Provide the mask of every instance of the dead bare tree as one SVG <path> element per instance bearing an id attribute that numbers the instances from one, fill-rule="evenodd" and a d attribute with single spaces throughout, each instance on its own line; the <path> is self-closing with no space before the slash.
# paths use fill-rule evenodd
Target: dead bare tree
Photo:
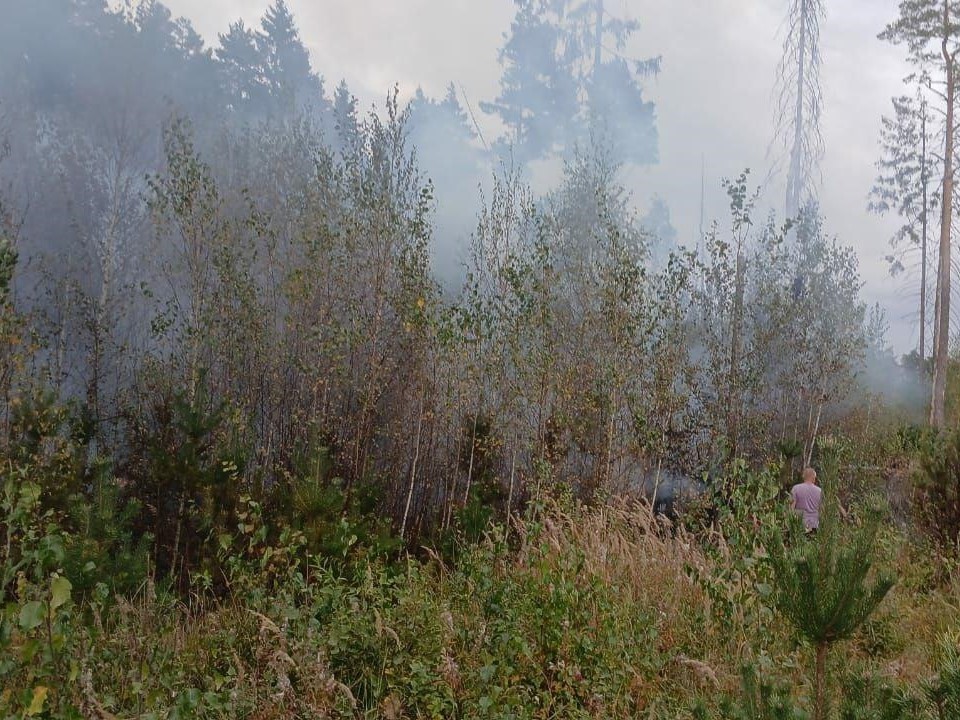
<path id="1" fill-rule="evenodd" d="M 790 0 L 782 58 L 777 69 L 775 118 L 776 126 L 774 145 L 782 145 L 788 163 L 785 208 L 787 218 L 795 217 L 801 208 L 814 194 L 824 147 L 820 126 L 823 100 L 820 79 L 822 60 L 820 49 L 820 23 L 825 17 L 825 0 Z"/>

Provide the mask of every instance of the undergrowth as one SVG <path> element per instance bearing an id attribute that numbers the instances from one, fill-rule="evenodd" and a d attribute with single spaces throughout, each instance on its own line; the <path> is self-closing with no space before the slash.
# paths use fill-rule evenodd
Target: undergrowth
<path id="1" fill-rule="evenodd" d="M 751 707 L 786 707 L 792 714 L 769 717 L 801 717 L 813 691 L 806 672 L 811 650 L 794 639 L 783 621 L 757 623 L 758 613 L 730 613 L 723 593 L 755 596 L 763 606 L 765 575 L 746 566 L 735 584 L 717 568 L 717 552 L 703 550 L 707 539 L 654 517 L 646 507 L 619 505 L 594 508 L 556 506 L 490 529 L 479 542 L 462 545 L 455 562 L 429 551 L 391 563 L 369 555 L 351 563 L 330 562 L 306 552 L 303 536 L 293 530 L 268 543 L 254 518 L 243 515 L 236 536 L 222 546 L 226 594 L 197 585 L 186 599 L 146 579 L 134 593 L 116 593 L 102 583 L 82 594 L 55 568 L 57 557 L 36 557 L 19 570 L 15 596 L 4 607 L 0 637 L 0 717 L 113 718 L 623 718 L 759 717 Z M 958 697 L 960 670 L 955 634 L 960 616 L 952 587 L 922 591 L 895 588 L 877 615 L 830 660 L 837 711 L 845 718 L 947 717 Z M 903 537 L 881 540 L 897 558 L 911 551 Z M 57 545 L 50 536 L 37 539 L 37 547 Z M 716 543 L 725 535 L 722 523 L 714 528 Z M 763 694 L 779 703 L 762 705 Z"/>

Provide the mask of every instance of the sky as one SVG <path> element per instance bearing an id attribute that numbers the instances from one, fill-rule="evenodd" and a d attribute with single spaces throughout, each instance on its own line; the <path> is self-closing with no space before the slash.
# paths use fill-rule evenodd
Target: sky
<path id="1" fill-rule="evenodd" d="M 641 210 L 655 194 L 666 200 L 682 242 L 694 243 L 699 229 L 702 167 L 706 185 L 705 216 L 723 219 L 727 203 L 719 182 L 749 167 L 753 182 L 765 185 L 761 205 L 782 211 L 783 179 L 771 175 L 775 69 L 780 56 L 787 0 L 605 0 L 608 13 L 639 20 L 641 28 L 623 54 L 633 57 L 663 56 L 661 74 L 646 84 L 647 95 L 656 102 L 660 140 L 660 163 L 653 167 L 630 169 L 625 178 Z M 890 277 L 886 258 L 897 221 L 893 218 L 879 218 L 867 212 L 867 196 L 876 174 L 880 117 L 889 111 L 891 97 L 907 91 L 901 79 L 909 72 L 902 49 L 877 40 L 877 34 L 896 16 L 898 0 L 827 0 L 827 17 L 821 28 L 825 152 L 819 196 L 827 230 L 858 251 L 866 301 L 884 306 L 890 326 L 888 340 L 899 354 L 916 347 L 916 281 Z M 514 14 L 513 0 L 287 0 L 315 66 L 330 91 L 343 77 L 364 106 L 380 103 L 395 83 L 407 98 L 420 86 L 428 95 L 442 96 L 448 83 L 455 82 L 475 113 L 482 132 L 492 138 L 501 132 L 497 121 L 480 113 L 478 102 L 496 97 L 500 73 L 497 54 Z M 187 17 L 211 45 L 233 20 L 241 19 L 255 27 L 270 0 L 163 0 L 175 15 Z"/>

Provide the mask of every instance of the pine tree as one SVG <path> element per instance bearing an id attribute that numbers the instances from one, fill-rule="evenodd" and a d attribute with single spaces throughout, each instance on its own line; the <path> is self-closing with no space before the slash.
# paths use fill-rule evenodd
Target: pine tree
<path id="1" fill-rule="evenodd" d="M 655 164 L 658 159 L 658 133 L 656 128 L 654 103 L 644 99 L 640 78 L 655 73 L 660 63 L 646 65 L 641 71 L 630 67 L 630 60 L 617 56 L 598 66 L 592 75 L 588 85 L 589 99 L 590 127 L 597 136 L 611 143 L 614 149 L 624 160 L 640 164 Z"/>
<path id="2" fill-rule="evenodd" d="M 221 88 L 217 75 L 217 67 L 212 51 L 204 46 L 203 40 L 187 19 L 174 17 L 166 6 L 158 0 L 145 0 L 134 6 L 130 5 L 128 21 L 136 31 L 136 41 L 122 57 L 118 52 L 113 58 L 113 62 L 137 67 L 136 81 L 152 88 L 149 97 L 161 99 L 164 104 L 172 100 L 179 109 L 198 118 L 201 113 L 219 106 Z M 120 74 L 124 81 L 131 82 L 130 76 Z"/>
<path id="3" fill-rule="evenodd" d="M 761 677 L 756 668 L 749 663 L 741 668 L 741 697 L 735 702 L 727 698 L 721 700 L 718 713 L 712 715 L 701 701 L 693 710 L 694 720 L 809 720 L 809 715 L 794 707 L 789 698 L 789 693 L 786 688 L 779 687 Z"/>
<path id="4" fill-rule="evenodd" d="M 839 641 L 849 638 L 874 611 L 894 584 L 892 577 L 874 570 L 877 558 L 876 545 L 881 517 L 878 509 L 869 507 L 860 526 L 846 525 L 841 519 L 836 495 L 838 459 L 835 448 L 825 441 L 821 446 L 821 476 L 823 480 L 824 496 L 818 533 L 813 538 L 804 538 L 798 516 L 791 516 L 791 531 L 786 542 L 782 533 L 775 533 L 766 544 L 775 576 L 773 600 L 777 609 L 791 624 L 799 636 L 813 645 L 815 650 L 814 681 L 814 720 L 825 720 L 827 711 L 827 657 L 830 648 Z"/>
<path id="5" fill-rule="evenodd" d="M 942 151 L 937 153 L 943 158 L 941 198 L 952 198 L 954 191 L 955 115 L 955 100 L 958 75 L 957 57 L 960 52 L 960 3 L 956 0 L 900 0 L 898 19 L 889 25 L 879 37 L 890 42 L 907 45 L 910 61 L 917 69 L 917 74 L 911 77 L 918 79 L 943 102 Z M 943 427 L 945 420 L 945 404 L 947 373 L 949 358 L 951 281 L 951 240 L 953 220 L 953 202 L 941 202 L 939 257 L 936 296 L 936 314 L 934 336 L 934 371 L 929 423 L 936 428 Z"/>
<path id="6" fill-rule="evenodd" d="M 927 689 L 927 697 L 936 709 L 939 720 L 960 717 L 960 637 L 955 632 L 945 634 L 940 638 L 939 659 L 939 671 L 937 676 Z"/>
<path id="7" fill-rule="evenodd" d="M 667 262 L 671 253 L 676 251 L 679 245 L 677 232 L 671 221 L 671 215 L 669 207 L 660 196 L 654 195 L 651 200 L 649 208 L 640 221 L 641 226 L 650 236 L 650 245 L 651 257 L 657 266 L 662 266 Z"/>
<path id="8" fill-rule="evenodd" d="M 789 699 L 788 693 L 761 678 L 756 669 L 751 665 L 745 665 L 741 672 L 742 701 L 739 706 L 729 713 L 730 720 L 807 720 L 808 716 L 793 706 Z"/>
<path id="9" fill-rule="evenodd" d="M 920 525 L 941 547 L 948 549 L 957 547 L 960 542 L 960 431 L 955 430 L 942 434 L 921 456 L 915 479 L 917 495 L 916 517 Z"/>
<path id="10" fill-rule="evenodd" d="M 887 257 L 892 275 L 896 276 L 905 270 L 904 260 L 907 253 L 919 251 L 920 286 L 919 299 L 919 368 L 922 382 L 926 380 L 926 348 L 928 268 L 930 250 L 928 244 L 928 220 L 940 199 L 930 186 L 930 181 L 937 171 L 937 159 L 933 152 L 932 122 L 926 97 L 919 90 L 916 97 L 902 96 L 892 100 L 894 112 L 892 117 L 883 117 L 881 128 L 881 147 L 883 155 L 878 163 L 879 174 L 870 195 L 869 209 L 882 215 L 894 210 L 903 222 L 890 241 L 895 252 Z"/>
<path id="11" fill-rule="evenodd" d="M 471 155 L 476 162 L 476 152 L 472 144 L 478 139 L 465 111 L 458 100 L 455 86 L 451 83 L 447 88 L 444 98 L 438 101 L 427 97 L 419 87 L 409 105 L 409 128 L 412 145 L 418 150 L 418 156 L 442 154 L 447 163 L 455 167 L 457 163 L 450 156 L 469 162 Z"/>
<path id="12" fill-rule="evenodd" d="M 500 96 L 493 102 L 480 103 L 484 112 L 498 115 L 511 130 L 510 140 L 521 160 L 535 159 L 549 154 L 564 143 L 570 121 L 579 114 L 577 90 L 572 61 L 564 51 L 562 25 L 566 2 L 552 3 L 536 0 L 516 0 L 517 12 L 505 44 L 498 55 L 503 68 Z"/>

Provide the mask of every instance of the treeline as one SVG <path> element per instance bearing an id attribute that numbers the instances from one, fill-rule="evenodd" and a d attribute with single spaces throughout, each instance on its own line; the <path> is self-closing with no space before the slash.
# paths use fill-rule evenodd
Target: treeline
<path id="1" fill-rule="evenodd" d="M 868 364 L 899 372 L 883 346 L 881 316 L 866 317 L 854 253 L 826 233 L 814 206 L 787 223 L 757 214 L 755 193 L 746 174 L 726 183 L 730 216 L 710 226 L 699 249 L 671 251 L 645 229 L 602 146 L 574 154 L 557 189 L 537 197 L 511 169 L 501 169 L 482 200 L 460 290 L 444 293 L 430 260 L 438 201 L 415 148 L 418 107 L 459 117 L 455 97 L 437 103 L 420 95 L 406 108 L 391 93 L 383 111 L 360 115 L 344 89 L 325 112 L 321 82 L 310 70 L 282 2 L 273 6 L 256 34 L 234 25 L 261 77 L 249 88 L 250 74 L 205 51 L 192 31 L 153 2 L 124 15 L 64 1 L 51 32 L 70 40 L 73 57 L 102 52 L 101 65 L 81 62 L 55 93 L 43 84 L 60 75 L 28 53 L 20 54 L 0 87 L 26 102 L 10 105 L 1 175 L 5 178 L 0 415 L 5 475 L 30 479 L 48 509 L 86 540 L 76 566 L 116 564 L 118 579 L 146 552 L 155 571 L 185 579 L 219 558 L 217 539 L 256 504 L 274 534 L 290 528 L 305 534 L 313 550 L 343 556 L 358 544 L 386 549 L 450 531 L 476 531 L 550 491 L 565 489 L 589 501 L 620 492 L 654 496 L 703 477 L 733 459 L 810 461 L 819 435 L 843 424 L 847 436 L 866 437 L 878 404 L 863 382 Z M 123 43 L 158 62 L 131 63 L 157 75 L 145 83 L 108 60 Z M 104 79 L 81 74 L 92 66 L 123 75 L 101 103 L 75 100 Z M 207 73 L 226 94 L 189 94 Z M 218 123 L 230 113 L 248 113 L 248 121 Z"/>
<path id="2" fill-rule="evenodd" d="M 201 529 L 189 523 L 230 517 L 241 495 L 253 495 L 295 523 L 307 522 L 335 487 L 346 506 L 371 497 L 377 517 L 389 518 L 403 539 L 449 524 L 456 511 L 475 500 L 500 513 L 521 506 L 536 489 L 563 483 L 583 495 L 641 489 L 662 470 L 697 471 L 735 456 L 762 459 L 778 441 L 788 454 L 809 456 L 816 436 L 845 412 L 868 343 L 854 255 L 826 236 L 813 213 L 788 232 L 767 221 L 754 230 L 746 177 L 729 184 L 732 222 L 712 229 L 702 253 L 673 254 L 659 270 L 648 262 L 649 246 L 606 160 L 585 155 L 569 166 L 561 189 L 538 200 L 514 177 L 501 177 L 480 213 L 466 284 L 455 302 L 445 301 L 429 266 L 431 190 L 404 144 L 404 114 L 392 103 L 384 120 L 372 114 L 358 126 L 357 140 L 348 152 L 329 150 L 307 126 L 239 135 L 223 155 L 237 164 L 227 172 L 197 154 L 186 121 L 173 122 L 165 131 L 164 170 L 149 180 L 145 206 L 150 222 L 110 304 L 99 304 L 74 287 L 71 295 L 37 304 L 12 292 L 11 308 L 23 307 L 4 353 L 6 450 L 13 457 L 47 463 L 51 438 L 73 441 L 78 474 L 67 486 L 85 493 L 92 458 L 113 458 L 123 492 L 141 503 L 144 524 L 175 561 Z M 56 477 L 48 491 L 62 491 L 65 478 Z"/>

